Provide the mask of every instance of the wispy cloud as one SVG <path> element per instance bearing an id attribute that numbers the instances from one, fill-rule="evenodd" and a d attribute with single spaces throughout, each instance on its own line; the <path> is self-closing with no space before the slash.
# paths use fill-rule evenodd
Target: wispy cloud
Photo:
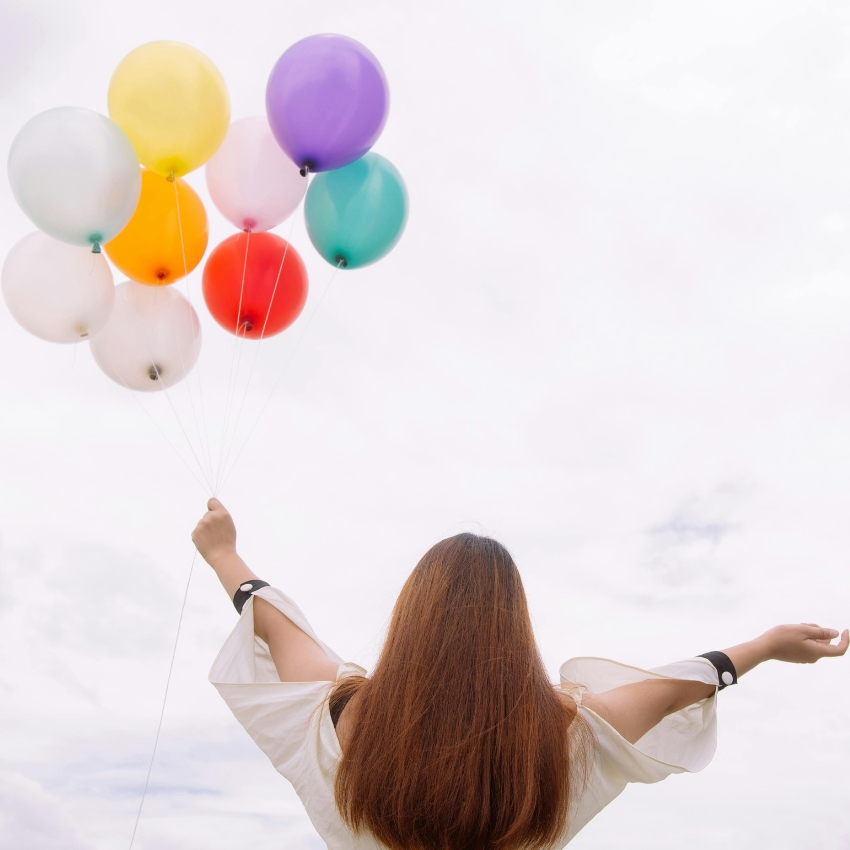
<path id="1" fill-rule="evenodd" d="M 69 820 L 57 798 L 49 794 L 37 783 L 18 774 L 0 772 L 0 846 L 12 850 L 93 850 L 93 845 L 82 840 Z"/>
<path id="2" fill-rule="evenodd" d="M 631 573 L 626 594 L 635 603 L 646 607 L 662 606 L 713 607 L 719 605 L 726 606 L 740 598 L 741 588 L 736 582 L 733 568 L 724 555 L 724 546 L 734 535 L 742 533 L 744 526 L 739 516 L 750 489 L 743 481 L 727 481 L 701 493 L 688 495 L 661 521 L 648 527 L 640 536 L 635 569 Z"/>

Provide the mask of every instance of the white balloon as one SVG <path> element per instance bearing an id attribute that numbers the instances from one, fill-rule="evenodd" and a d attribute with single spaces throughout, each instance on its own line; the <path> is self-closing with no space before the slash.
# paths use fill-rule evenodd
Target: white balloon
<path id="1" fill-rule="evenodd" d="M 224 141 L 205 167 L 206 181 L 211 198 L 220 212 L 240 230 L 267 231 L 281 223 L 297 209 L 307 189 L 307 178 L 301 175 L 299 169 L 283 152 L 272 135 L 267 119 L 263 116 L 245 118 L 231 124 Z"/>
<path id="2" fill-rule="evenodd" d="M 39 338 L 58 343 L 76 343 L 96 335 L 106 323 L 112 310 L 115 289 L 111 271 L 103 255 L 93 253 L 88 249 L 56 240 L 38 230 L 17 241 L 7 256 L 2 269 L 2 294 L 11 314 L 24 329 Z"/>
<path id="3" fill-rule="evenodd" d="M 91 110 L 74 107 L 59 107 L 42 112 L 25 124 L 13 141 L 8 160 L 8 176 L 15 199 L 24 212 L 39 228 L 55 238 L 73 244 L 91 246 L 109 241 L 123 229 L 134 213 L 141 192 L 141 172 L 138 158 L 126 134 L 110 119 Z"/>
<path id="4" fill-rule="evenodd" d="M 150 286 L 127 280 L 116 287 L 113 311 L 104 329 L 92 342 L 90 348 L 97 364 L 105 374 L 121 385 L 137 391 L 156 391 L 172 386 L 184 378 L 196 363 L 201 346 L 201 329 L 197 314 L 186 298 L 171 286 Z"/>

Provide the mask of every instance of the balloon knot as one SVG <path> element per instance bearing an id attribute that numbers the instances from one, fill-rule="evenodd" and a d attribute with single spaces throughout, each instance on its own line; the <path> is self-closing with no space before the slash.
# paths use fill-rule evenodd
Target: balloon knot
<path id="1" fill-rule="evenodd" d="M 337 264 L 337 268 L 347 268 L 348 264 L 347 260 L 343 255 L 337 254 L 334 258 Z"/>
<path id="2" fill-rule="evenodd" d="M 175 173 L 173 169 L 168 176 L 166 178 L 168 182 L 174 182 L 175 180 Z"/>
<path id="3" fill-rule="evenodd" d="M 315 170 L 315 162 L 308 160 L 303 162 L 299 170 L 301 176 L 306 177 L 308 173 Z"/>
<path id="4" fill-rule="evenodd" d="M 99 242 L 95 240 L 93 243 L 92 252 L 92 253 L 96 254 L 100 254 L 102 251 L 101 246 Z"/>
<path id="5" fill-rule="evenodd" d="M 150 379 L 154 381 L 158 380 L 160 376 L 160 371 L 156 365 L 152 364 L 148 374 Z"/>

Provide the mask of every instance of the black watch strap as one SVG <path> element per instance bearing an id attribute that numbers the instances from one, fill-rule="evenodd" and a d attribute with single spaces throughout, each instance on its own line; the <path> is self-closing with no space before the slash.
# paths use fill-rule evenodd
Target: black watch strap
<path id="1" fill-rule="evenodd" d="M 713 664 L 717 671 L 718 675 L 718 690 L 722 690 L 730 685 L 737 684 L 738 679 L 736 670 L 732 661 L 726 654 L 720 651 L 712 651 L 697 656 L 705 658 Z"/>
<path id="2" fill-rule="evenodd" d="M 248 598 L 258 589 L 269 586 L 269 583 L 258 579 L 254 579 L 245 582 L 240 585 L 233 597 L 233 604 L 240 616 Z"/>

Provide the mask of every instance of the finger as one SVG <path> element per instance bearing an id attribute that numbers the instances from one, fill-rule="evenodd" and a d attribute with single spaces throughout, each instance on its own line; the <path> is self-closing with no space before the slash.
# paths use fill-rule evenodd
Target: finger
<path id="1" fill-rule="evenodd" d="M 217 498 L 213 497 L 208 500 L 207 506 L 210 511 L 222 510 L 225 509 L 223 505 Z"/>
<path id="2" fill-rule="evenodd" d="M 846 652 L 850 643 L 850 634 L 846 629 L 842 634 L 838 643 L 834 645 L 830 644 L 825 644 L 821 645 L 821 652 L 823 657 L 834 657 L 843 656 Z"/>
<path id="3" fill-rule="evenodd" d="M 817 641 L 830 641 L 839 635 L 838 630 L 823 628 L 810 624 L 803 624 L 807 630 L 806 639 Z"/>

